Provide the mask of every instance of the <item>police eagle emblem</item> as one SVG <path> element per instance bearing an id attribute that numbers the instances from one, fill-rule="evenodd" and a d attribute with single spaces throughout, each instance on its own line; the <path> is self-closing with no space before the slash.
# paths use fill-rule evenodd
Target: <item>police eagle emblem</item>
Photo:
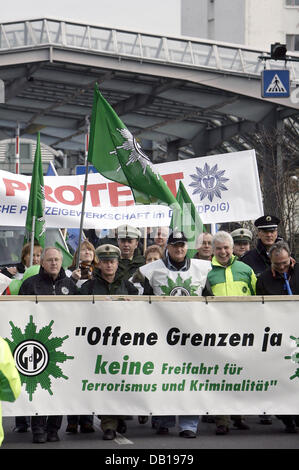
<path id="1" fill-rule="evenodd" d="M 128 129 L 125 128 L 121 129 L 116 129 L 121 135 L 124 139 L 123 145 L 117 146 L 114 150 L 110 152 L 110 155 L 116 155 L 118 150 L 122 149 L 130 152 L 129 158 L 126 164 L 126 166 L 139 162 L 142 168 L 143 175 L 145 173 L 148 166 L 155 175 L 156 175 L 158 180 L 160 179 L 160 175 L 154 167 L 148 156 L 144 153 L 140 145 L 135 138 Z M 120 166 L 117 171 L 122 167 Z"/>
<path id="2" fill-rule="evenodd" d="M 196 166 L 197 173 L 189 176 L 194 180 L 189 186 L 194 187 L 193 194 L 200 194 L 200 200 L 202 200 L 207 196 L 211 203 L 215 196 L 221 199 L 221 191 L 227 191 L 228 189 L 224 183 L 230 180 L 223 177 L 226 170 L 218 170 L 218 164 L 215 165 L 211 168 L 206 162 L 203 169 Z"/>

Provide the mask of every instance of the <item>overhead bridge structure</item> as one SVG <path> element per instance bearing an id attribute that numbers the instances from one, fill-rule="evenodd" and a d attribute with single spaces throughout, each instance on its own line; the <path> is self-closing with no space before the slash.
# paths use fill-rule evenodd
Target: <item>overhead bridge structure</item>
<path id="1" fill-rule="evenodd" d="M 166 161 L 241 150 L 255 148 L 259 151 L 260 140 L 255 136 L 263 128 L 270 132 L 283 126 L 286 140 L 293 150 L 298 147 L 299 85 L 299 53 L 292 53 L 287 55 L 298 61 L 265 61 L 258 59 L 269 52 L 230 44 L 184 37 L 167 37 L 44 18 L 0 24 L 0 78 L 4 84 L 4 102 L 0 104 L 0 140 L 14 137 L 18 125 L 21 138 L 34 139 L 38 130 L 43 143 L 66 154 L 73 163 L 82 163 L 84 157 L 86 124 L 91 114 L 94 84 L 98 83 L 102 93 L 134 135 L 143 141 L 145 147 L 153 161 Z M 289 67 L 291 79 L 291 98 L 261 98 L 261 73 L 264 67 L 273 69 Z"/>

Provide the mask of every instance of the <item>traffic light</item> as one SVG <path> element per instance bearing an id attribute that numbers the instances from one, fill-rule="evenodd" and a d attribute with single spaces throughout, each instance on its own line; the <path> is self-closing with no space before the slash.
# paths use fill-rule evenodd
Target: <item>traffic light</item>
<path id="1" fill-rule="evenodd" d="M 285 44 L 275 43 L 273 44 L 271 44 L 271 49 L 270 56 L 271 54 L 271 59 L 278 60 L 286 60 L 286 55 L 287 49 Z"/>

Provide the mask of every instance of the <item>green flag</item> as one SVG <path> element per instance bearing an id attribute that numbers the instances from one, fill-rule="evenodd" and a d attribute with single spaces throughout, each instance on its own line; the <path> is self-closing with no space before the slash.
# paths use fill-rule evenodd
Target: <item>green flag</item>
<path id="1" fill-rule="evenodd" d="M 183 231 L 188 239 L 188 250 L 187 255 L 189 258 L 193 258 L 197 251 L 196 246 L 197 239 L 200 233 L 204 232 L 206 230 L 196 209 L 195 206 L 181 180 L 180 182 L 176 198 L 179 204 L 180 209 L 174 210 L 171 221 L 170 226 L 173 230 Z"/>
<path id="2" fill-rule="evenodd" d="M 155 169 L 149 158 L 145 155 L 140 146 L 131 133 L 126 127 L 109 104 L 100 93 L 96 83 L 94 91 L 94 98 L 92 114 L 90 126 L 90 134 L 88 154 L 88 162 L 92 163 L 99 173 L 109 179 L 130 187 L 132 191 L 136 203 L 143 204 L 159 204 L 163 203 L 168 205 L 177 204 L 174 196 L 163 179 Z"/>
<path id="3" fill-rule="evenodd" d="M 55 247 L 61 251 L 63 256 L 62 266 L 65 270 L 66 269 L 72 264 L 73 258 L 73 257 L 70 252 L 65 249 L 59 242 L 55 242 Z"/>
<path id="4" fill-rule="evenodd" d="M 45 242 L 45 220 L 44 215 L 45 197 L 42 164 L 40 144 L 40 135 L 38 132 L 37 137 L 37 142 L 35 155 L 32 175 L 29 200 L 28 205 L 26 221 L 25 243 L 31 241 L 31 237 L 34 230 L 34 238 L 37 243 L 44 248 Z"/>

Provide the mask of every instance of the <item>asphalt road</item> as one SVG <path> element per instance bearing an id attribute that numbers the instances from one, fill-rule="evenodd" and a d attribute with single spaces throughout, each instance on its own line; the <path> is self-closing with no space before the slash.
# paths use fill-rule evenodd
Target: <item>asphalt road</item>
<path id="1" fill-rule="evenodd" d="M 1 449 L 9 451 L 20 450 L 83 450 L 101 450 L 102 456 L 117 455 L 127 455 L 143 452 L 161 453 L 173 450 L 198 455 L 198 451 L 211 450 L 251 450 L 255 449 L 260 450 L 270 449 L 275 450 L 299 450 L 299 429 L 297 434 L 289 434 L 285 433 L 283 424 L 276 418 L 272 416 L 272 425 L 261 425 L 258 416 L 245 416 L 246 422 L 250 426 L 249 430 L 242 431 L 231 428 L 230 433 L 224 436 L 215 436 L 215 423 L 199 422 L 199 433 L 196 439 L 188 439 L 179 437 L 177 428 L 172 428 L 167 436 L 158 436 L 152 427 L 150 419 L 146 424 L 140 424 L 136 418 L 126 420 L 127 430 L 125 435 L 118 434 L 114 441 L 103 441 L 99 418 L 95 417 L 94 422 L 95 433 L 89 434 L 83 434 L 79 432 L 74 435 L 65 433 L 67 423 L 65 416 L 59 433 L 60 441 L 55 443 L 33 444 L 31 431 L 24 433 L 17 433 L 13 431 L 14 425 L 14 418 L 3 417 L 3 425 L 5 436 Z"/>

